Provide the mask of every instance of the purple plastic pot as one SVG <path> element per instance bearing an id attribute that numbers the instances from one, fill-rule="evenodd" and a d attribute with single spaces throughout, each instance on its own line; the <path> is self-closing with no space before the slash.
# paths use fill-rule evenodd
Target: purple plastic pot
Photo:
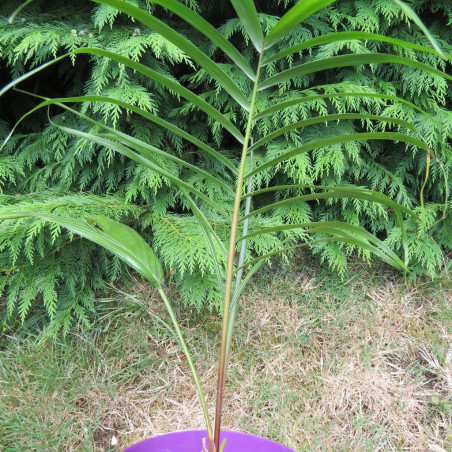
<path id="1" fill-rule="evenodd" d="M 202 437 L 207 438 L 207 433 L 204 429 L 194 431 L 184 431 L 171 433 L 147 439 L 128 448 L 123 452 L 201 452 L 202 448 Z M 287 447 L 267 439 L 244 433 L 229 431 L 223 431 L 220 436 L 220 442 L 226 437 L 226 443 L 225 452 L 296 452 Z"/>

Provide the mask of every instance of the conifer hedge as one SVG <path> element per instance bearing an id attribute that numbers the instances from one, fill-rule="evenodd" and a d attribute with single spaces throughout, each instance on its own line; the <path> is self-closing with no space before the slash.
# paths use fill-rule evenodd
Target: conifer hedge
<path id="1" fill-rule="evenodd" d="M 423 221 L 408 223 L 410 264 L 414 275 L 446 276 L 452 247 L 452 224 L 448 215 L 452 161 L 451 141 L 452 125 L 450 84 L 442 78 L 405 65 L 374 65 L 316 73 L 315 85 L 329 84 L 315 91 L 306 88 L 313 83 L 313 76 L 300 76 L 295 82 L 276 85 L 271 95 L 290 102 L 303 96 L 307 100 L 260 119 L 255 140 L 283 126 L 315 116 L 353 111 L 411 121 L 419 129 L 432 152 L 430 156 L 409 144 L 376 141 L 344 143 L 304 153 L 272 170 L 261 172 L 253 181 L 255 189 L 287 184 L 364 187 L 384 193 L 405 206 L 418 212 Z M 180 290 L 183 303 L 200 308 L 218 309 L 220 303 L 213 277 L 213 263 L 206 259 L 207 247 L 202 233 L 170 180 L 107 149 L 63 132 L 55 123 L 90 132 L 94 126 L 65 111 L 54 107 L 38 112 L 18 128 L 0 154 L 0 209 L 30 210 L 79 217 L 100 213 L 132 225 L 146 234 Z M 0 5 L 0 85 L 54 57 L 83 46 L 100 47 L 132 58 L 190 88 L 241 126 L 241 111 L 205 72 L 168 41 L 108 7 L 87 2 L 35 0 L 9 24 L 8 19 L 18 2 L 7 0 Z M 29 218 L 19 221 L 0 221 L 0 288 L 8 319 L 25 319 L 34 303 L 44 306 L 51 321 L 48 331 L 67 330 L 74 320 L 88 324 L 97 294 L 106 289 L 106 284 L 126 275 L 125 265 L 105 251 L 42 220 Z M 124 101 L 155 114 L 206 142 L 215 143 L 231 161 L 240 157 L 240 151 L 219 124 L 206 120 L 204 114 L 172 92 L 128 69 L 102 57 L 78 55 L 40 73 L 0 100 L 0 137 L 6 137 L 19 117 L 40 101 L 28 93 L 52 97 L 66 97 L 74 95 L 102 95 Z M 292 45 L 333 32 L 358 31 L 376 33 L 430 46 L 422 32 L 412 25 L 392 0 L 341 0 L 294 29 L 283 45 Z M 330 200 L 326 203 L 306 202 L 278 207 L 261 215 L 260 222 L 266 224 L 276 220 L 291 223 L 337 219 L 365 227 L 397 251 L 402 247 L 401 232 L 387 208 L 362 200 Z M 180 137 L 114 104 L 85 102 L 82 111 L 221 177 L 225 177 L 219 163 Z M 386 46 L 394 53 L 451 73 L 451 64 L 436 56 L 397 46 L 347 38 L 307 53 L 301 50 L 265 66 L 267 77 L 297 64 L 342 54 L 384 51 Z M 353 120 L 319 124 L 305 132 L 288 128 L 286 134 L 272 141 L 257 159 L 256 165 L 320 136 L 326 137 L 362 131 L 397 131 L 398 125 L 376 121 L 357 122 Z M 226 2 L 207 0 L 183 0 L 186 5 L 200 13 L 246 55 L 251 56 L 251 44 Z M 447 54 L 452 54 L 452 3 L 448 0 L 414 0 L 410 2 Z M 172 15 L 169 25 L 183 34 L 218 63 L 242 87 L 249 82 L 243 73 L 236 73 L 227 57 Z M 367 259 L 366 253 L 349 246 L 324 242 L 310 248 L 315 255 L 343 274 L 348 258 L 353 252 Z M 206 179 L 166 160 L 162 162 L 166 170 L 221 201 L 222 193 Z M 293 0 L 261 0 L 256 4 L 264 30 L 270 29 Z M 277 238 L 270 233 L 251 242 L 250 252 L 272 250 Z M 270 191 L 253 200 L 256 206 L 295 194 Z M 228 231 L 207 205 L 201 205 L 219 236 Z M 168 21 L 168 12 L 143 0 L 126 0 L 149 10 Z M 265 108 L 269 100 L 265 95 L 257 98 L 259 110 Z M 391 101 L 391 96 L 401 96 L 414 105 Z M 420 114 L 418 107 L 428 112 L 430 117 Z M 310 188 L 300 188 L 300 194 L 307 194 Z"/>

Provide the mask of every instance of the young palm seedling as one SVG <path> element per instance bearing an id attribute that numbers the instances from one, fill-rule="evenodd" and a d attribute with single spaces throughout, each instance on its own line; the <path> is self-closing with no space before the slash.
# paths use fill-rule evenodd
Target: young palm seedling
<path id="1" fill-rule="evenodd" d="M 317 116 L 295 118 L 292 123 L 269 131 L 263 124 L 275 114 L 302 104 L 341 97 L 379 99 L 391 102 L 410 103 L 393 95 L 359 90 L 328 91 L 328 84 L 310 87 L 309 93 L 293 88 L 289 95 L 278 96 L 278 86 L 299 86 L 298 80 L 310 80 L 310 75 L 338 68 L 377 64 L 396 64 L 410 66 L 450 81 L 452 76 L 412 59 L 388 53 L 351 53 L 319 59 L 307 59 L 311 49 L 341 41 L 356 40 L 375 41 L 447 57 L 410 8 L 398 0 L 394 0 L 423 30 L 431 42 L 432 48 L 381 35 L 361 32 L 340 32 L 321 35 L 284 48 L 284 38 L 296 27 L 324 8 L 332 7 L 336 0 L 302 0 L 289 9 L 265 35 L 253 0 L 229 0 L 254 48 L 254 56 L 243 55 L 215 28 L 198 14 L 176 0 L 148 0 L 177 16 L 200 33 L 227 58 L 232 71 L 215 62 L 184 36 L 147 11 L 123 0 L 91 0 L 118 10 L 159 34 L 187 55 L 237 106 L 240 116 L 227 115 L 177 81 L 130 58 L 106 49 L 83 47 L 56 58 L 12 82 L 0 91 L 0 95 L 34 74 L 63 59 L 81 54 L 104 58 L 136 72 L 167 89 L 204 115 L 206 122 L 223 129 L 241 150 L 236 161 L 222 150 L 144 109 L 123 101 L 102 96 L 87 96 L 45 99 L 23 118 L 43 107 L 57 106 L 96 127 L 89 132 L 54 123 L 64 132 L 112 150 L 163 176 L 177 188 L 185 206 L 190 210 L 205 238 L 214 266 L 217 285 L 223 288 L 223 323 L 218 375 L 215 421 L 211 421 L 202 387 L 172 306 L 165 293 L 164 272 L 157 256 L 142 237 L 130 227 L 101 215 L 93 215 L 85 219 L 61 217 L 50 213 L 15 211 L 11 208 L 2 208 L 0 219 L 9 220 L 32 216 L 62 227 L 109 250 L 132 267 L 157 288 L 171 319 L 171 329 L 185 353 L 202 406 L 207 430 L 209 452 L 221 451 L 220 436 L 223 400 L 233 327 L 241 293 L 262 264 L 275 255 L 323 242 L 336 241 L 358 250 L 365 256 L 372 254 L 401 271 L 409 271 L 405 226 L 406 216 L 417 219 L 416 214 L 379 192 L 350 186 L 320 186 L 289 183 L 282 185 L 265 183 L 266 177 L 282 165 L 308 152 L 353 142 L 395 141 L 405 143 L 427 154 L 431 152 L 414 125 L 402 119 L 355 112 L 327 113 Z M 361 227 L 341 221 L 285 222 L 278 220 L 262 225 L 262 214 L 279 208 L 332 199 L 354 199 L 376 204 L 393 213 L 402 232 L 404 255 L 400 257 L 382 241 Z M 221 166 L 223 175 L 211 172 L 193 163 L 101 122 L 69 105 L 79 102 L 114 104 L 132 114 L 138 115 L 179 137 Z M 368 131 L 315 137 L 268 157 L 265 151 L 267 145 L 295 131 L 306 131 L 321 124 L 352 120 L 389 124 L 394 131 Z M 221 201 L 210 193 L 167 170 L 161 161 L 168 161 L 214 184 L 221 195 Z M 271 233 L 278 238 L 271 250 L 252 256 L 247 251 L 248 240 Z M 277 73 L 268 69 L 284 58 L 300 58 L 299 63 Z M 229 242 L 220 239 L 213 225 L 214 220 L 229 224 Z M 267 202 L 268 194 L 281 193 L 280 200 Z M 234 71 L 240 73 L 247 83 L 237 83 Z M 434 122 L 427 112 L 411 104 L 413 108 Z M 260 200 L 255 209 L 251 204 L 255 199 Z"/>

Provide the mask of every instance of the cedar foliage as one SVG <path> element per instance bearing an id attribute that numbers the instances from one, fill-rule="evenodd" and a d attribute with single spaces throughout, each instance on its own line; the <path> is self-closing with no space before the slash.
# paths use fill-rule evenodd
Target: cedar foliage
<path id="1" fill-rule="evenodd" d="M 336 98 L 304 102 L 259 120 L 255 141 L 281 127 L 303 119 L 346 111 L 379 115 L 413 122 L 440 161 L 432 160 L 424 193 L 425 207 L 418 206 L 426 173 L 427 156 L 408 144 L 380 142 L 351 142 L 302 154 L 276 168 L 262 172 L 253 181 L 255 189 L 288 183 L 364 187 L 385 193 L 404 206 L 418 210 L 425 222 L 408 224 L 411 266 L 416 274 L 438 275 L 452 249 L 452 225 L 443 217 L 449 193 L 452 150 L 447 134 L 452 132 L 451 93 L 445 80 L 410 67 L 373 65 L 316 74 L 315 84 L 329 83 L 323 94 L 338 93 Z M 180 289 L 184 304 L 218 309 L 219 302 L 205 240 L 175 187 L 164 177 L 91 142 L 76 138 L 53 126 L 52 121 L 89 133 L 93 127 L 68 113 L 53 108 L 48 112 L 38 112 L 13 136 L 0 156 L 0 204 L 3 209 L 39 210 L 77 217 L 99 213 L 111 216 L 148 231 L 148 237 Z M 128 18 L 108 7 L 85 3 L 36 1 L 24 10 L 12 25 L 6 21 L 17 2 L 9 0 L 0 5 L 0 85 L 47 60 L 78 47 L 89 46 L 112 50 L 140 62 L 183 83 L 241 126 L 241 111 L 203 70 L 199 70 L 181 51 L 156 33 L 141 29 Z M 88 311 L 94 311 L 96 293 L 126 273 L 123 265 L 102 250 L 40 220 L 26 218 L 19 222 L 3 221 L 0 226 L 0 288 L 6 300 L 8 317 L 25 318 L 34 300 L 42 300 L 51 321 L 50 332 L 63 326 L 66 331 L 74 319 L 89 323 Z M 53 97 L 85 94 L 104 95 L 131 103 L 177 125 L 203 141 L 217 144 L 232 161 L 240 154 L 226 132 L 172 92 L 105 58 L 79 55 L 28 81 L 26 90 Z M 426 39 L 416 27 L 412 27 L 392 0 L 344 0 L 328 8 L 296 28 L 281 46 L 333 32 L 356 30 L 379 33 L 426 45 Z M 337 219 L 368 228 L 396 250 L 401 247 L 401 231 L 383 206 L 356 199 L 284 206 L 265 213 L 258 220 L 261 225 L 275 219 L 289 223 Z M 92 102 L 83 104 L 82 111 L 223 178 L 227 177 L 218 162 L 172 133 L 150 123 L 116 105 Z M 257 165 L 314 138 L 363 131 L 399 130 L 397 124 L 368 121 L 359 123 L 351 120 L 311 126 L 308 132 L 291 130 L 266 146 L 265 153 L 255 157 Z M 251 47 L 238 19 L 231 19 L 225 4 L 203 0 L 187 0 L 183 3 L 201 13 L 251 60 Z M 355 41 L 336 41 L 311 52 L 291 55 L 265 67 L 267 77 L 299 63 L 347 53 L 361 53 L 385 50 L 382 43 Z M 446 0 L 434 2 L 419 0 L 411 2 L 447 53 L 452 53 L 452 4 Z M 188 37 L 223 68 L 244 89 L 250 81 L 201 36 L 173 17 L 170 25 Z M 34 99 L 17 91 L 5 98 L 0 109 L 0 136 L 5 136 L 18 118 L 33 105 Z M 330 242 L 312 246 L 312 251 L 343 274 L 348 255 L 358 250 Z M 194 175 L 168 160 L 161 160 L 166 169 L 221 202 L 222 191 L 199 174 Z M 308 89 L 313 77 L 299 77 L 296 82 L 276 86 L 271 95 L 287 100 L 319 93 Z M 259 1 L 259 16 L 265 30 L 271 27 L 292 1 Z M 447 71 L 451 67 L 437 56 L 387 44 L 391 51 Z M 408 104 L 393 103 L 371 95 L 376 92 L 402 96 L 424 110 L 445 127 L 443 131 Z M 273 248 L 276 238 L 269 234 L 250 243 L 251 252 L 264 253 Z M 253 200 L 255 206 L 297 194 L 278 191 Z M 220 237 L 227 229 L 206 205 L 201 206 Z M 168 13 L 141 0 L 127 0 L 165 18 Z M 267 94 L 257 98 L 260 111 L 268 106 Z M 363 93 L 358 97 L 340 96 L 348 92 Z M 299 195 L 310 191 L 300 188 Z"/>

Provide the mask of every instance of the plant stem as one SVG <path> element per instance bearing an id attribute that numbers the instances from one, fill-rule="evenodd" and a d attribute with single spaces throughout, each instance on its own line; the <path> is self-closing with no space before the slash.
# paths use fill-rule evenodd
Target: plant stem
<path id="1" fill-rule="evenodd" d="M 207 406 L 202 388 L 196 369 L 194 365 L 189 351 L 178 324 L 175 313 L 162 287 L 160 286 L 157 288 L 160 295 L 170 316 L 178 341 L 185 355 L 194 380 L 202 407 L 207 429 L 210 444 L 213 435 L 212 428 L 209 417 Z"/>
<path id="2" fill-rule="evenodd" d="M 230 309 L 227 341 L 226 346 L 226 352 L 225 373 L 227 376 L 227 370 L 229 359 L 232 340 L 233 329 L 235 323 L 235 319 L 238 307 L 238 300 L 243 274 L 243 266 L 245 258 L 247 241 L 246 239 L 241 241 L 241 246 L 237 268 L 238 268 L 234 290 L 234 294 L 232 298 L 232 304 Z M 247 196 L 245 203 L 245 217 L 250 213 L 251 203 L 251 196 Z M 248 233 L 249 218 L 245 218 L 243 226 L 242 237 L 245 237 Z M 252 176 L 248 180 L 247 192 L 249 195 L 252 191 Z M 251 149 L 249 160 L 250 164 L 249 166 L 251 172 L 253 168 L 253 152 Z M 251 138 L 251 146 L 253 143 L 253 138 Z"/>
<path id="3" fill-rule="evenodd" d="M 248 119 L 243 147 L 237 183 L 231 227 L 228 255 L 223 310 L 222 336 L 218 374 L 217 389 L 214 443 L 215 441 L 215 450 L 219 451 L 219 444 L 221 424 L 222 406 L 224 394 L 225 380 L 225 366 L 227 350 L 227 344 L 229 325 L 229 314 L 233 279 L 235 251 L 237 236 L 238 224 L 243 184 L 245 168 L 249 144 L 253 122 L 253 113 L 257 94 L 259 77 L 262 63 L 263 48 L 260 53 L 252 95 Z"/>

